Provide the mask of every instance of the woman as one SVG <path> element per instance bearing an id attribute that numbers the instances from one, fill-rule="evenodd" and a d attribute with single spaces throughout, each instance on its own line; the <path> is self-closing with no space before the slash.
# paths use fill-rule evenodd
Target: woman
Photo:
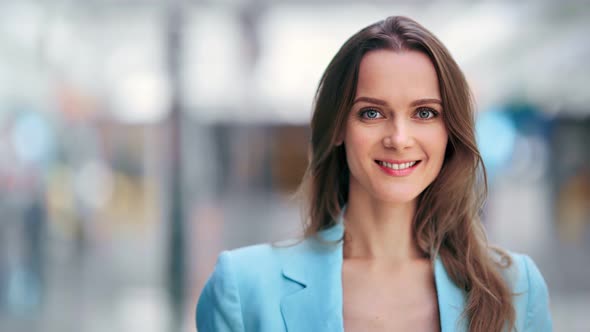
<path id="1" fill-rule="evenodd" d="M 551 331 L 547 287 L 538 269 L 529 257 L 492 248 L 487 243 L 478 216 L 486 186 L 485 170 L 474 138 L 474 109 L 466 80 L 447 50 L 433 34 L 407 17 L 389 17 L 358 32 L 345 43 L 328 66 L 321 80 L 316 97 L 312 122 L 311 159 L 302 187 L 307 194 L 309 210 L 304 240 L 292 246 L 259 245 L 222 253 L 213 274 L 202 292 L 197 309 L 197 327 L 200 332 L 219 331 Z"/>

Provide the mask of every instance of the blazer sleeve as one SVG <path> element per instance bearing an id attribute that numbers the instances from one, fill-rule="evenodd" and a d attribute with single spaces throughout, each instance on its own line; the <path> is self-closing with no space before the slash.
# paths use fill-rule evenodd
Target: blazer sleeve
<path id="1" fill-rule="evenodd" d="M 552 320 L 550 310 L 548 288 L 542 275 L 533 260 L 524 254 L 524 264 L 526 271 L 528 282 L 528 293 L 527 310 L 525 322 L 525 331 L 546 332 L 552 331 Z"/>
<path id="2" fill-rule="evenodd" d="M 198 332 L 233 332 L 244 331 L 240 298 L 235 276 L 232 269 L 230 252 L 224 251 L 219 255 L 215 270 L 207 282 L 202 292 L 198 301 L 196 313 L 196 323 Z"/>

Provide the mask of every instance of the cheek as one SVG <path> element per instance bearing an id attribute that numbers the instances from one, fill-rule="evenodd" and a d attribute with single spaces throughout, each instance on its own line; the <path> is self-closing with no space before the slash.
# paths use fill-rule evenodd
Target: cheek
<path id="1" fill-rule="evenodd" d="M 357 159 L 361 157 L 363 158 L 367 156 L 369 152 L 375 141 L 374 132 L 368 129 L 370 128 L 365 128 L 358 126 L 352 125 L 348 125 L 344 141 L 346 147 L 347 155 L 351 158 Z"/>
<path id="2" fill-rule="evenodd" d="M 368 142 L 367 138 L 357 132 L 351 132 L 347 137 L 345 141 L 347 147 L 351 149 L 351 151 L 358 151 L 362 150 L 367 146 Z"/>
<path id="3" fill-rule="evenodd" d="M 442 161 L 444 157 L 448 140 L 448 136 L 446 128 L 442 125 L 435 128 L 425 133 L 426 141 L 430 143 L 426 145 L 431 149 L 430 153 L 433 158 Z"/>
<path id="4" fill-rule="evenodd" d="M 446 150 L 448 142 L 448 137 L 446 131 L 442 131 L 432 140 L 433 144 L 431 146 L 430 156 L 432 159 L 434 170 L 437 175 L 441 170 L 443 166 L 445 158 Z"/>
<path id="5" fill-rule="evenodd" d="M 347 161 L 348 167 L 352 174 L 359 177 L 364 167 L 363 165 L 368 159 L 370 149 L 372 145 L 372 139 L 369 131 L 365 128 L 349 124 L 347 128 L 344 140 Z"/>

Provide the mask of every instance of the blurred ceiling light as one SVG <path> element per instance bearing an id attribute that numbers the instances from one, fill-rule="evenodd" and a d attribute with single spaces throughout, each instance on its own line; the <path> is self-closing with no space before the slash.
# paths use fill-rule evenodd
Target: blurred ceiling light
<path id="1" fill-rule="evenodd" d="M 231 119 L 236 116 L 235 112 L 212 112 L 211 108 L 231 108 L 239 112 L 249 110 L 243 108 L 245 92 L 248 88 L 245 82 L 246 62 L 244 53 L 247 46 L 241 34 L 241 28 L 234 12 L 227 9 L 218 9 L 197 7 L 191 14 L 186 26 L 184 40 L 183 69 L 182 78 L 184 82 L 184 102 L 193 113 L 201 119 L 225 117 Z"/>
<path id="2" fill-rule="evenodd" d="M 136 39 L 129 43 L 124 40 L 119 40 L 116 45 L 108 49 L 103 60 L 103 74 L 108 83 L 115 83 L 129 74 L 140 71 L 148 71 L 158 67 L 162 67 L 156 55 L 156 47 L 150 40 Z"/>
<path id="3" fill-rule="evenodd" d="M 46 33 L 45 50 L 47 58 L 50 64 L 59 68 L 67 65 L 68 61 L 78 52 L 72 52 L 72 46 L 75 45 L 77 50 L 81 43 L 84 43 L 84 39 L 77 36 L 80 32 L 71 22 L 60 16 L 58 16 L 54 18 L 53 17 L 50 25 L 48 25 Z"/>
<path id="4" fill-rule="evenodd" d="M 34 51 L 39 45 L 41 30 L 41 25 L 44 19 L 42 9 L 37 2 L 23 0 L 18 1 L 11 1 L 5 2 L 0 5 L 0 11 L 3 15 L 0 21 L 0 38 L 8 35 L 8 39 L 12 45 L 17 45 L 27 51 Z"/>
<path id="5" fill-rule="evenodd" d="M 590 102 L 590 93 L 588 93 L 587 84 L 590 71 L 588 65 L 582 65 L 590 55 L 590 43 L 580 42 L 587 39 L 588 23 L 573 23 L 566 27 L 562 27 L 558 35 L 554 36 L 543 36 L 544 40 L 533 48 L 526 49 L 528 54 L 514 63 L 513 70 L 508 71 L 511 80 L 524 80 L 523 84 L 531 100 L 535 100 L 540 104 L 553 104 L 557 101 L 563 105 L 560 112 L 575 116 L 583 116 L 587 111 L 587 106 Z"/>
<path id="6" fill-rule="evenodd" d="M 503 42 L 507 42 L 514 36 L 514 32 L 518 24 L 523 24 L 526 19 L 521 13 L 519 7 L 511 3 L 481 3 L 461 10 L 460 15 L 456 15 L 437 31 L 437 35 L 448 48 L 456 59 L 458 63 L 465 64 L 481 56 L 486 51 L 494 48 Z"/>
<path id="7" fill-rule="evenodd" d="M 160 121 L 164 118 L 169 111 L 171 95 L 169 84 L 164 75 L 152 72 L 139 72 L 131 74 L 116 81 L 111 92 L 112 101 L 114 116 L 119 120 L 126 123 L 152 123 Z"/>
<path id="8" fill-rule="evenodd" d="M 261 57 L 255 71 L 254 86 L 258 99 L 256 104 L 262 105 L 262 110 L 273 110 L 272 116 L 267 116 L 271 121 L 308 122 L 311 114 L 311 105 L 314 94 L 322 74 L 331 59 L 348 37 L 369 23 L 383 19 L 383 10 L 375 6 L 363 5 L 338 7 L 332 6 L 289 6 L 283 5 L 274 7 L 260 20 L 259 35 L 262 44 Z"/>

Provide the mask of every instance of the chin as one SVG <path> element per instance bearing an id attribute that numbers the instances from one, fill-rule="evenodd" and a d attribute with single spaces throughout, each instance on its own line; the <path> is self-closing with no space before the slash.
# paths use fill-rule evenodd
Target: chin
<path id="1" fill-rule="evenodd" d="M 421 192 L 414 190 L 407 191 L 382 191 L 373 196 L 378 200 L 390 204 L 406 204 L 414 202 L 419 196 Z"/>

